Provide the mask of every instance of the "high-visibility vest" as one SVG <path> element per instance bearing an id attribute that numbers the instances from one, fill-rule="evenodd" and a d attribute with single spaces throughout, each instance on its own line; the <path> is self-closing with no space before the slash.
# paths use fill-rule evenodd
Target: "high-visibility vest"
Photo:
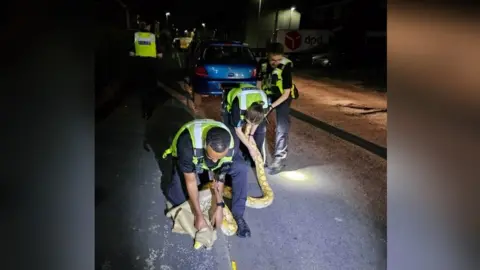
<path id="1" fill-rule="evenodd" d="M 275 90 L 277 88 L 281 95 L 284 92 L 282 80 L 282 73 L 284 68 L 287 64 L 291 64 L 293 68 L 293 62 L 284 56 L 281 62 L 270 74 L 266 74 L 262 82 L 262 90 L 264 90 L 267 95 L 273 95 L 277 94 Z M 266 73 L 268 63 L 263 63 L 261 67 L 262 72 Z M 295 99 L 297 98 L 298 92 L 296 91 L 291 91 L 291 97 Z M 272 77 L 277 74 L 277 79 L 275 83 L 272 82 Z M 292 88 L 296 87 L 292 82 Z"/>
<path id="2" fill-rule="evenodd" d="M 192 142 L 193 148 L 193 158 L 192 163 L 196 166 L 197 170 L 201 169 L 213 171 L 219 168 L 224 164 L 232 162 L 234 151 L 234 141 L 230 131 L 226 125 L 220 122 L 214 120 L 208 119 L 198 119 L 189 122 L 182 126 L 176 134 L 170 147 L 164 152 L 162 157 L 165 159 L 170 154 L 174 157 L 178 157 L 177 152 L 177 142 L 180 135 L 186 130 L 189 132 L 190 138 Z M 227 155 L 219 160 L 217 166 L 210 168 L 206 165 L 204 153 L 206 144 L 206 136 L 208 131 L 214 127 L 219 127 L 227 130 L 230 135 L 230 143 Z"/>
<path id="3" fill-rule="evenodd" d="M 143 57 L 151 57 L 155 58 L 157 54 L 156 49 L 156 44 L 155 35 L 151 33 L 147 32 L 137 32 L 134 34 L 135 54 L 136 56 Z"/>
<path id="4" fill-rule="evenodd" d="M 244 114 L 247 109 L 255 102 L 263 102 L 263 108 L 267 110 L 269 103 L 268 98 L 265 92 L 259 89 L 255 86 L 250 84 L 240 84 L 238 88 L 231 89 L 227 95 L 227 103 L 226 110 L 231 113 L 233 102 L 238 99 L 240 111 L 241 111 L 241 119 L 244 119 Z"/>

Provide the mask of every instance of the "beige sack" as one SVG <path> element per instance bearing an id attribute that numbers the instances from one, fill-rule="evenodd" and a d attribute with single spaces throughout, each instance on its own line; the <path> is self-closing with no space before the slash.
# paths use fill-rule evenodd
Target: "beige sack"
<path id="1" fill-rule="evenodd" d="M 182 204 L 176 207 L 171 209 L 171 204 L 167 201 L 167 207 L 169 210 L 166 215 L 168 217 L 173 219 L 174 224 L 172 232 L 189 235 L 197 242 L 207 248 L 211 248 L 216 240 L 217 238 L 217 232 L 213 228 L 210 222 L 211 213 L 212 205 L 212 192 L 209 190 L 200 190 L 199 195 L 200 207 L 208 227 L 207 228 L 197 232 L 197 231 L 194 225 L 194 215 L 188 200 Z"/>

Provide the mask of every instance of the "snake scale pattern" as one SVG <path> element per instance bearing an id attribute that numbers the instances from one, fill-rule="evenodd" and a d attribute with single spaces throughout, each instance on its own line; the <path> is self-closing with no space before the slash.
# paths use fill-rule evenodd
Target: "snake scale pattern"
<path id="1" fill-rule="evenodd" d="M 260 209 L 265 208 L 272 204 L 274 198 L 274 194 L 271 188 L 268 183 L 264 167 L 264 162 L 261 154 L 256 145 L 252 143 L 252 145 L 259 153 L 254 160 L 256 171 L 257 180 L 264 196 L 260 197 L 252 197 L 248 196 L 247 199 L 246 206 L 250 208 Z M 229 208 L 225 206 L 223 213 L 222 231 L 225 235 L 230 236 L 235 235 L 238 227 Z M 225 186 L 224 189 L 224 197 L 231 199 L 232 197 L 232 191 L 231 187 Z M 251 126 L 247 125 L 244 131 L 246 135 L 250 133 Z M 211 182 L 202 189 L 209 189 L 213 188 L 213 183 Z"/>

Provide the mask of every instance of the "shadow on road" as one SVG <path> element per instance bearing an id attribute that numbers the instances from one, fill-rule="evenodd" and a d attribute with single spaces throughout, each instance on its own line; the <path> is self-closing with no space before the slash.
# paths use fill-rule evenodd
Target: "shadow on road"
<path id="1" fill-rule="evenodd" d="M 165 150 L 170 146 L 177 131 L 187 122 L 194 119 L 177 101 L 170 97 L 169 97 L 163 105 L 157 109 L 153 117 L 147 122 L 145 132 L 144 147 L 146 151 L 153 151 L 160 170 L 162 174 L 161 179 L 161 188 L 164 194 L 171 181 L 172 165 L 172 161 L 171 156 L 165 159 L 161 158 Z M 161 88 L 160 91 L 166 93 Z"/>
<path id="2" fill-rule="evenodd" d="M 160 186 L 165 196 L 167 186 L 171 183 L 172 165 L 171 155 L 165 159 L 162 158 L 164 151 L 169 148 L 177 131 L 186 123 L 193 119 L 180 102 L 177 101 L 160 86 L 157 91 L 163 100 L 162 105 L 157 107 L 151 119 L 147 121 L 145 129 L 144 148 L 147 151 L 153 151 L 161 174 L 161 182 Z M 158 74 L 157 79 L 174 90 L 181 92 L 184 88 L 177 82 L 183 80 L 183 70 L 178 66 L 177 62 L 172 53 L 166 53 L 163 58 L 159 62 Z"/>

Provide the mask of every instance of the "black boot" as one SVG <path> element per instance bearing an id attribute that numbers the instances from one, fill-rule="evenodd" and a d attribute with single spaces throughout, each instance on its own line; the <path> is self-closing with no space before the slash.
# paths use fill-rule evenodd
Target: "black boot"
<path id="1" fill-rule="evenodd" d="M 238 226 L 237 233 L 236 233 L 238 237 L 243 238 L 250 237 L 251 235 L 250 229 L 243 217 L 234 217 L 235 220 Z"/>
<path id="2" fill-rule="evenodd" d="M 283 169 L 285 167 L 284 160 L 277 158 L 275 158 L 273 162 L 268 167 L 268 172 L 270 175 L 274 175 L 280 173 Z"/>
<path id="3" fill-rule="evenodd" d="M 148 120 L 152 117 L 153 113 L 150 111 L 145 114 L 145 119 Z"/>

